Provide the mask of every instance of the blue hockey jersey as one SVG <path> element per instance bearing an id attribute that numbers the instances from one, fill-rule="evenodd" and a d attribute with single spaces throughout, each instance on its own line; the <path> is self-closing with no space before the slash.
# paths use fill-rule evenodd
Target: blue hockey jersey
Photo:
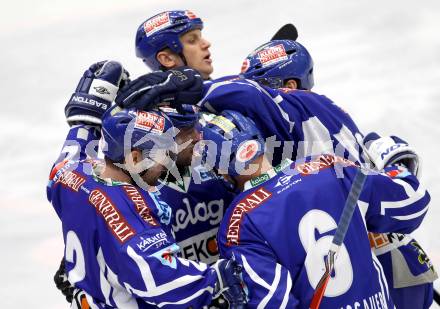
<path id="1" fill-rule="evenodd" d="M 278 143 L 274 142 L 273 157 L 273 165 L 279 164 L 282 158 L 294 159 L 324 153 L 333 153 L 339 156 L 347 158 L 355 162 L 365 162 L 360 144 L 362 140 L 362 135 L 350 116 L 326 97 L 312 92 L 286 89 L 280 89 L 276 90 L 261 86 L 254 81 L 242 79 L 210 81 L 204 83 L 204 96 L 198 104 L 204 111 L 217 114 L 224 110 L 231 109 L 251 118 L 266 139 L 273 137 Z"/>
<path id="2" fill-rule="evenodd" d="M 183 171 L 181 180 L 176 180 L 169 182 L 160 182 L 158 193 L 161 199 L 168 203 L 173 211 L 172 228 L 176 240 L 180 249 L 180 256 L 186 259 L 212 264 L 218 259 L 218 250 L 216 238 L 217 232 L 222 218 L 227 207 L 235 196 L 214 173 L 201 166 L 197 166 L 192 169 L 188 168 Z"/>
<path id="3" fill-rule="evenodd" d="M 74 161 L 69 158 L 83 158 L 87 156 L 85 150 L 93 146 L 97 134 L 91 127 L 79 126 L 71 129 L 61 155 L 51 174 L 48 186 L 48 198 L 62 222 L 65 250 L 66 273 L 70 282 L 86 292 L 88 301 L 92 308 L 144 308 L 155 307 L 186 308 L 190 306 L 198 308 L 210 303 L 217 277 L 214 271 L 205 264 L 186 260 L 177 256 L 179 249 L 171 234 L 171 209 L 156 194 L 143 191 L 133 185 L 100 178 L 95 172 L 98 165 L 92 160 Z"/>
<path id="4" fill-rule="evenodd" d="M 221 224 L 218 237 L 221 256 L 234 258 L 242 265 L 243 276 L 249 295 L 249 308 L 309 308 L 314 290 L 325 270 L 324 259 L 328 251 L 357 168 L 351 161 L 329 155 L 323 155 L 313 160 L 288 164 L 287 168 L 278 167 L 246 183 L 244 192 L 237 196 L 227 211 Z M 328 284 L 321 308 L 394 308 L 387 283 L 380 264 L 370 248 L 367 230 L 379 233 L 390 232 L 409 233 L 418 227 L 426 213 L 430 197 L 413 175 L 399 170 L 393 179 L 387 175 L 371 172 L 368 176 L 341 249 L 336 259 L 334 272 Z"/>
<path id="5" fill-rule="evenodd" d="M 280 142 L 278 147 L 274 149 L 273 158 L 273 165 L 278 164 L 282 158 L 289 158 L 294 159 L 322 153 L 333 153 L 360 164 L 367 165 L 371 162 L 362 149 L 362 135 L 350 116 L 326 97 L 309 91 L 282 89 L 275 90 L 260 85 L 253 81 L 236 78 L 223 78 L 217 80 L 206 82 L 204 86 L 204 98 L 198 103 L 204 111 L 215 113 L 228 109 L 236 110 L 254 120 L 256 124 L 266 139 L 273 136 Z M 438 277 L 430 263 L 425 261 L 419 262 L 419 252 L 412 245 L 402 245 L 395 242 L 378 251 L 374 245 L 373 249 L 384 267 L 385 273 L 391 288 L 396 292 L 395 299 L 400 294 L 405 292 L 397 289 L 418 285 L 424 285 L 428 294 L 432 289 L 432 282 Z M 410 308 L 415 307 L 404 297 L 401 302 L 409 305 L 401 308 Z M 391 234 L 382 236 L 391 239 L 396 239 L 400 236 Z M 428 296 L 427 306 L 422 307 L 427 309 L 433 298 Z M 413 295 L 412 300 L 416 300 L 417 296 Z M 407 275 L 401 276 L 402 271 Z"/>

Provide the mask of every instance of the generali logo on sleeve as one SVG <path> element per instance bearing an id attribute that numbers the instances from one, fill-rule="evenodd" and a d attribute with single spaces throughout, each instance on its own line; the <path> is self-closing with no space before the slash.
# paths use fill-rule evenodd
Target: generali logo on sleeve
<path id="1" fill-rule="evenodd" d="M 276 63 L 280 61 L 287 60 L 287 54 L 283 45 L 279 44 L 271 47 L 266 48 L 258 52 L 258 57 L 263 67 Z"/>
<path id="2" fill-rule="evenodd" d="M 155 114 L 143 111 L 137 111 L 136 121 L 135 124 L 135 128 L 137 128 L 149 132 L 161 134 L 164 130 L 165 122 L 165 118 L 162 116 Z"/>
<path id="3" fill-rule="evenodd" d="M 149 36 L 158 31 L 165 28 L 170 25 L 171 25 L 171 21 L 169 16 L 169 12 L 164 12 L 148 20 L 144 23 L 144 30 L 147 36 Z"/>
<path id="4" fill-rule="evenodd" d="M 89 196 L 89 201 L 95 208 L 97 212 L 105 221 L 108 227 L 116 238 L 122 243 L 129 239 L 135 235 L 135 231 L 128 223 L 125 218 L 122 214 L 116 207 L 105 193 L 98 189 L 94 189 Z"/>
<path id="5" fill-rule="evenodd" d="M 260 188 L 248 195 L 244 198 L 235 206 L 229 221 L 226 238 L 228 239 L 226 245 L 230 246 L 235 245 L 239 245 L 240 241 L 240 229 L 241 223 L 243 216 L 259 206 L 261 204 L 272 197 L 272 193 L 263 187 Z"/>

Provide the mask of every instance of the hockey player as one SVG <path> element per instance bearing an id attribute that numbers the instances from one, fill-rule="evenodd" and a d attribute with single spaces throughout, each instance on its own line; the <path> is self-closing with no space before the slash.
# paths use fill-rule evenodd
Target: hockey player
<path id="1" fill-rule="evenodd" d="M 215 236 L 226 207 L 232 200 L 234 195 L 214 173 L 205 169 L 199 165 L 189 168 L 192 153 L 182 152 L 178 155 L 176 164 L 180 173 L 180 178 L 171 176 L 161 181 L 161 185 L 158 195 L 172 206 L 174 215 L 172 225 L 176 240 L 179 244 L 181 256 L 190 259 L 207 263 L 213 263 L 219 258 Z M 210 44 L 202 35 L 203 23 L 201 19 L 188 10 L 165 11 L 146 20 L 137 28 L 135 43 L 137 56 L 152 70 L 169 70 L 183 65 L 187 65 L 198 71 L 204 79 L 208 79 L 213 70 L 212 62 L 209 49 Z M 126 100 L 119 104 L 126 104 Z M 135 87 L 130 91 L 136 91 Z M 129 100 L 135 100 L 132 96 Z"/>
<path id="2" fill-rule="evenodd" d="M 234 256 L 243 268 L 243 276 L 249 299 L 248 308 L 309 308 L 313 293 L 325 269 L 324 259 L 329 249 L 346 199 L 355 175 L 359 167 L 349 160 L 333 155 L 320 155 L 297 162 L 285 161 L 274 168 L 263 154 L 264 141 L 253 121 L 234 111 L 224 111 L 203 128 L 203 136 L 217 147 L 217 153 L 207 151 L 207 162 L 212 162 L 219 173 L 227 174 L 241 191 L 228 209 L 221 224 L 218 237 L 221 256 L 230 257 Z M 395 308 L 381 266 L 371 251 L 367 231 L 408 233 L 417 228 L 425 215 L 430 197 L 414 177 L 403 166 L 397 167 L 385 162 L 385 173 L 369 172 L 340 251 L 336 258 L 334 271 L 327 286 L 322 303 L 322 308 Z M 367 150 L 371 156 L 380 155 L 374 147 Z M 398 159 L 405 158 L 406 150 L 396 153 Z M 226 157 L 221 155 L 225 149 L 230 152 Z"/>
<path id="3" fill-rule="evenodd" d="M 398 309 L 427 308 L 431 306 L 433 298 L 433 281 L 438 277 L 429 258 L 417 242 L 412 236 L 394 233 L 380 234 L 370 233 L 370 240 L 375 253 L 382 265 L 389 285 L 391 295 Z M 244 62 L 241 74 L 245 77 L 274 89 L 294 89 L 310 90 L 313 86 L 313 62 L 307 51 L 300 43 L 288 40 L 277 40 L 263 44 L 247 56 Z M 380 139 L 371 146 L 379 148 L 376 152 L 384 153 L 386 149 L 390 149 L 399 139 L 394 137 L 387 139 Z M 384 161 L 379 158 L 367 158 L 367 163 L 371 161 L 377 170 L 381 170 L 384 166 Z M 418 160 L 409 160 L 409 168 L 416 176 L 418 171 Z M 386 158 L 392 158 L 395 153 L 391 151 L 386 153 Z M 414 154 L 407 154 L 414 159 Z M 272 61 L 266 61 L 269 57 Z"/>
<path id="4" fill-rule="evenodd" d="M 293 158 L 320 153 L 337 153 L 342 156 L 350 157 L 354 162 L 365 162 L 359 144 L 363 137 L 348 114 L 343 111 L 326 97 L 307 91 L 292 91 L 286 90 L 282 91 L 266 88 L 251 80 L 235 79 L 236 80 L 205 81 L 204 86 L 203 97 L 199 104 L 201 110 L 217 114 L 226 109 L 235 110 L 253 119 L 265 138 L 273 140 L 269 147 L 273 153 L 274 164 L 279 163 L 283 157 Z M 305 90 L 313 84 L 313 77 L 311 72 L 302 80 Z M 127 106 L 143 108 L 143 102 L 139 100 L 126 100 Z M 304 57 L 308 57 L 309 65 L 313 66 L 309 55 L 305 52 Z M 137 90 L 142 91 L 147 91 L 139 84 Z M 129 96 L 130 92 L 121 95 Z"/>
<path id="5" fill-rule="evenodd" d="M 65 159 L 57 162 L 52 170 L 48 187 L 48 197 L 62 222 L 65 245 L 65 268 L 68 279 L 86 297 L 74 299 L 73 307 L 94 308 L 148 308 L 153 307 L 186 308 L 190 306 L 197 308 L 210 304 L 212 298 L 221 293 L 234 305 L 241 303 L 239 281 L 232 262 L 221 260 L 211 267 L 206 264 L 194 262 L 177 257 L 178 248 L 172 236 L 170 225 L 171 208 L 155 194 L 142 190 L 138 183 L 154 186 L 165 168 L 171 168 L 176 146 L 176 129 L 171 118 L 194 123 L 197 119 L 197 114 L 181 115 L 158 109 L 147 111 L 121 108 L 117 106 L 108 109 L 124 79 L 125 72 L 117 62 L 104 62 L 93 65 L 85 72 L 65 109 L 67 120 L 72 126 L 63 149 Z M 177 95 L 187 96 L 185 89 L 190 88 L 197 80 L 192 70 L 182 69 L 177 71 L 153 73 L 149 76 L 150 86 L 155 88 L 148 99 L 152 102 L 162 102 L 164 94 L 174 105 L 178 104 Z M 75 160 L 90 155 L 100 132 L 90 125 L 101 126 L 101 116 L 105 112 L 102 122 L 102 140 L 105 165 L 96 160 Z M 174 95 L 168 94 L 171 88 Z"/>
<path id="6" fill-rule="evenodd" d="M 203 21 L 192 12 L 187 10 L 175 10 L 160 13 L 144 21 L 137 29 L 135 45 L 136 45 L 136 55 L 152 70 L 166 70 L 182 66 L 188 66 L 198 71 L 206 81 L 210 76 L 213 70 L 211 55 L 209 48 L 211 44 L 202 35 Z"/>

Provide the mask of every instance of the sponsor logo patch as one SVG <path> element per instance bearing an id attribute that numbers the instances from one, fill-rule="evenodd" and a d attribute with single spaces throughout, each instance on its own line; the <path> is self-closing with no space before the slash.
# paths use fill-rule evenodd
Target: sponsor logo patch
<path id="1" fill-rule="evenodd" d="M 162 116 L 147 112 L 143 111 L 137 111 L 136 113 L 136 117 L 135 128 L 136 128 L 147 131 L 147 132 L 151 132 L 161 134 L 164 130 L 165 122 L 165 118 Z"/>
<path id="2" fill-rule="evenodd" d="M 151 248 L 157 249 L 168 243 L 167 235 L 165 232 L 161 231 L 161 232 L 155 234 L 155 235 L 148 237 L 140 237 L 139 236 L 140 240 L 136 245 L 140 251 L 145 252 Z"/>
<path id="3" fill-rule="evenodd" d="M 227 239 L 226 245 L 230 246 L 233 245 L 238 245 L 240 240 L 240 229 L 241 221 L 244 215 L 249 212 L 258 207 L 259 205 L 268 200 L 272 197 L 272 193 L 268 191 L 263 187 L 261 187 L 241 200 L 234 208 L 228 224 L 227 233 L 226 237 Z"/>
<path id="4" fill-rule="evenodd" d="M 284 186 L 290 183 L 290 181 L 293 176 L 294 175 L 287 175 L 280 177 L 277 182 L 275 186 L 274 185 L 275 189 L 277 187 Z"/>
<path id="5" fill-rule="evenodd" d="M 177 242 L 180 249 L 179 257 L 180 256 L 185 259 L 189 259 L 195 261 L 210 264 L 214 263 L 218 257 L 218 249 L 217 245 L 216 236 L 218 229 L 217 227 L 205 232 L 196 235 L 192 235 L 188 238 L 184 240 Z"/>
<path id="6" fill-rule="evenodd" d="M 86 179 L 78 173 L 74 171 L 65 171 L 65 172 L 61 174 L 61 175 L 56 182 L 62 184 L 63 186 L 68 188 L 76 192 L 78 192 L 80 187 L 85 183 Z"/>
<path id="7" fill-rule="evenodd" d="M 196 19 L 197 17 L 192 11 L 187 10 L 186 9 L 185 14 L 189 19 Z"/>
<path id="8" fill-rule="evenodd" d="M 157 226 L 159 225 L 155 219 L 152 214 L 152 210 L 149 208 L 145 200 L 142 196 L 140 192 L 133 186 L 123 186 L 123 188 L 127 195 L 133 203 L 134 203 L 136 212 L 141 216 L 143 220 L 153 226 Z"/>
<path id="9" fill-rule="evenodd" d="M 250 180 L 250 182 L 252 186 L 253 187 L 257 186 L 262 183 L 270 179 L 270 177 L 267 173 L 260 175 Z"/>
<path id="10" fill-rule="evenodd" d="M 231 122 L 231 121 L 226 118 L 222 116 L 217 116 L 210 121 L 209 122 L 219 127 L 226 133 L 230 132 L 232 130 L 237 127 Z"/>
<path id="11" fill-rule="evenodd" d="M 308 162 L 303 163 L 296 166 L 294 168 L 304 176 L 318 173 L 320 170 L 328 168 L 333 166 L 336 164 L 340 164 L 344 166 L 358 166 L 353 162 L 341 157 L 330 155 L 321 155 L 315 160 Z"/>
<path id="12" fill-rule="evenodd" d="M 94 206 L 98 213 L 105 221 L 108 227 L 112 232 L 115 237 L 122 243 L 123 243 L 132 237 L 136 233 L 128 223 L 119 211 L 113 204 L 106 194 L 99 189 L 95 189 L 90 193 L 89 198 L 89 202 Z"/>
<path id="13" fill-rule="evenodd" d="M 169 12 L 164 12 L 146 21 L 143 26 L 146 35 L 149 36 L 158 31 L 165 28 L 170 25 L 171 25 L 171 21 L 169 16 Z"/>
<path id="14" fill-rule="evenodd" d="M 248 140 L 240 145 L 239 149 L 237 151 L 236 160 L 240 162 L 245 162 L 250 160 L 255 157 L 255 156 L 259 149 L 259 145 L 257 141 L 253 140 Z"/>
<path id="15" fill-rule="evenodd" d="M 258 52 L 258 57 L 263 67 L 265 67 L 271 65 L 280 61 L 287 60 L 287 55 L 284 46 L 281 44 L 278 45 L 266 48 Z"/>

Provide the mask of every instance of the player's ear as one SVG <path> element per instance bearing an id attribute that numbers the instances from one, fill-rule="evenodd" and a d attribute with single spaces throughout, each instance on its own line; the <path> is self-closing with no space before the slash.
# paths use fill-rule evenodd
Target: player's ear
<path id="1" fill-rule="evenodd" d="M 156 56 L 156 58 L 161 65 L 166 68 L 169 69 L 176 67 L 180 65 L 180 56 L 168 49 L 167 49 L 160 51 Z"/>
<path id="2" fill-rule="evenodd" d="M 294 90 L 298 88 L 298 85 L 296 81 L 292 79 L 291 79 L 287 81 L 286 81 L 284 85 L 285 88 L 289 88 Z"/>
<path id="3" fill-rule="evenodd" d="M 125 166 L 131 169 L 135 169 L 135 167 L 138 163 L 142 161 L 142 153 L 141 151 L 137 149 L 133 149 L 132 151 L 128 153 L 125 157 Z"/>

